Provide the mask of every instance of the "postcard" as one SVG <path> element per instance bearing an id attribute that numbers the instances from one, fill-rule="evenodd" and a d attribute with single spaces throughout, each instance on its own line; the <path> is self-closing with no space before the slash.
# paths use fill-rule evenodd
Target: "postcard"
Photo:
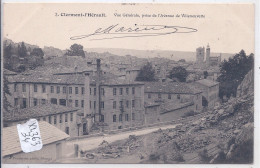
<path id="1" fill-rule="evenodd" d="M 5 166 L 25 164 L 128 164 L 202 164 L 213 165 L 234 164 L 252 166 L 256 161 L 254 153 L 257 142 L 254 141 L 254 73 L 255 51 L 255 3 L 249 3 L 120 3 L 3 3 L 2 46 L 3 50 L 2 85 L 3 93 L 2 110 L 2 162 Z"/>

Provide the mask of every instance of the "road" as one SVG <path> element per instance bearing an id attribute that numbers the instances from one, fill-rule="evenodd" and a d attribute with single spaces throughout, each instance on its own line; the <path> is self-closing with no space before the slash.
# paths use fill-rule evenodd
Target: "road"
<path id="1" fill-rule="evenodd" d="M 116 142 L 114 141 L 126 139 L 130 136 L 128 135 L 134 135 L 138 136 L 148 134 L 158 130 L 160 127 L 162 130 L 170 128 L 175 128 L 175 127 L 180 124 L 176 124 L 172 125 L 169 125 L 152 128 L 148 128 L 141 130 L 132 131 L 120 133 L 120 134 L 109 135 L 94 137 L 87 138 L 83 139 L 67 141 L 65 145 L 64 144 L 66 156 L 64 157 L 72 157 L 74 153 L 74 144 L 78 144 L 79 145 L 79 149 L 84 151 L 85 150 L 91 150 L 97 148 L 103 141 L 104 140 L 108 142 L 109 143 Z"/>

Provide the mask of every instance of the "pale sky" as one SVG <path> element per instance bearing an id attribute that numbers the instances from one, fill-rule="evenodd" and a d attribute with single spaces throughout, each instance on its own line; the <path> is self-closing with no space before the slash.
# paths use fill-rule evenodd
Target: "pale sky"
<path id="1" fill-rule="evenodd" d="M 24 42 L 37 45 L 41 47 L 46 46 L 51 46 L 63 49 L 69 48 L 72 44 L 77 43 L 82 45 L 86 48 L 118 48 L 148 50 L 165 50 L 188 51 L 195 51 L 198 46 L 206 46 L 209 42 L 212 52 L 223 53 L 236 53 L 243 49 L 248 53 L 254 53 L 254 6 L 251 4 L 227 4 L 201 5 L 188 4 L 184 5 L 178 4 L 142 4 L 132 5 L 110 4 L 53 4 L 35 4 L 9 3 L 4 5 L 4 23 L 3 36 L 17 42 L 25 41 Z M 115 39 L 92 41 L 88 38 L 76 40 L 70 40 L 70 37 L 80 35 L 93 33 L 97 28 L 105 28 L 114 24 L 118 24 L 122 26 L 146 25 L 160 25 L 188 27 L 197 29 L 199 31 L 192 33 L 176 33 L 167 35 L 152 37 L 119 38 Z M 105 13 L 107 17 L 102 18 L 80 17 L 56 17 L 54 13 Z M 205 18 L 170 18 L 158 17 L 142 18 L 142 14 L 160 14 L 173 15 L 180 14 L 205 15 Z M 114 13 L 140 14 L 141 18 L 131 17 L 115 17 Z"/>

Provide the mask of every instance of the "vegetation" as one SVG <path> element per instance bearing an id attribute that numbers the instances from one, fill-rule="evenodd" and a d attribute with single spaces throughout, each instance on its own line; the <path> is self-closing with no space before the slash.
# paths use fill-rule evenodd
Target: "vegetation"
<path id="1" fill-rule="evenodd" d="M 8 85 L 8 80 L 6 76 L 4 74 L 3 79 L 4 84 L 3 91 L 4 91 L 3 98 L 4 99 L 3 102 L 3 106 L 5 111 L 8 112 L 9 112 L 9 108 L 12 107 L 10 103 L 7 98 L 7 95 L 11 96 L 11 95 Z"/>
<path id="2" fill-rule="evenodd" d="M 244 50 L 242 50 L 232 58 L 229 58 L 229 61 L 225 60 L 221 63 L 220 68 L 220 73 L 221 73 L 217 80 L 220 82 L 220 87 L 219 96 L 222 100 L 224 95 L 228 97 L 228 99 L 231 95 L 236 96 L 236 94 L 237 88 L 244 78 L 247 73 L 253 68 L 254 62 L 254 54 L 251 53 L 251 54 L 247 56 Z"/>
<path id="3" fill-rule="evenodd" d="M 156 81 L 155 72 L 154 68 L 153 68 L 151 63 L 148 62 L 148 63 L 143 66 L 140 71 L 136 78 L 136 81 Z"/>
<path id="4" fill-rule="evenodd" d="M 71 56 L 83 56 L 81 57 L 85 58 L 85 53 L 83 49 L 83 46 L 79 44 L 78 44 L 74 43 L 76 44 L 71 45 L 70 50 L 67 51 L 66 55 Z"/>
<path id="5" fill-rule="evenodd" d="M 208 76 L 208 72 L 206 71 L 203 72 L 204 78 L 205 80 Z"/>
<path id="6" fill-rule="evenodd" d="M 186 79 L 188 75 L 188 73 L 185 68 L 184 68 L 180 66 L 176 67 L 175 67 L 170 71 L 170 75 L 168 77 L 172 79 L 176 78 L 177 79 L 181 82 L 186 82 Z"/>

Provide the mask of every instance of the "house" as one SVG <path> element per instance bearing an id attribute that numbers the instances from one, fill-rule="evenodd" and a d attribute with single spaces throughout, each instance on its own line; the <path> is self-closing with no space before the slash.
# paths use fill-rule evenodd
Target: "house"
<path id="1" fill-rule="evenodd" d="M 27 108 L 19 109 L 13 109 L 12 111 L 4 113 L 4 127 L 14 126 L 15 125 L 24 123 L 30 119 L 30 118 L 34 118 L 38 120 L 39 121 L 45 121 L 59 129 L 72 137 L 79 136 L 83 135 L 83 132 L 87 132 L 85 123 L 82 120 L 83 112 L 81 109 L 73 107 L 69 107 L 60 105 L 58 105 L 47 103 L 47 104 L 32 106 Z"/>
<path id="2" fill-rule="evenodd" d="M 101 68 L 101 60 L 97 59 L 96 69 L 93 73 L 87 72 L 68 73 L 64 69 L 63 73 L 60 69 L 58 74 L 53 70 L 36 71 L 27 75 L 16 75 L 9 80 L 9 87 L 12 94 L 8 101 L 16 108 L 28 108 L 34 106 L 48 104 L 46 103 L 70 107 L 73 107 L 82 109 L 87 125 L 84 125 L 84 129 L 86 126 L 86 133 L 90 132 L 93 125 L 102 125 L 102 129 L 122 129 L 120 128 L 135 126 L 144 122 L 144 83 L 132 81 L 125 79 L 120 79 L 115 75 L 108 73 L 104 73 Z"/>
<path id="3" fill-rule="evenodd" d="M 204 79 L 196 81 L 192 84 L 195 86 L 199 88 L 203 91 L 202 95 L 204 96 L 208 103 L 208 107 L 210 108 L 213 108 L 219 101 L 219 83 L 215 81 L 207 79 Z"/>
<path id="4" fill-rule="evenodd" d="M 42 149 L 40 150 L 28 153 L 24 153 L 21 148 L 18 134 L 16 125 L 9 127 L 2 128 L 2 143 L 4 144 L 2 147 L 2 162 L 6 164 L 13 164 L 20 163 L 18 164 L 48 163 L 52 163 L 59 159 L 63 158 L 64 141 L 70 136 L 65 133 L 54 126 L 44 121 L 40 121 L 39 124 L 40 132 L 43 145 Z"/>

